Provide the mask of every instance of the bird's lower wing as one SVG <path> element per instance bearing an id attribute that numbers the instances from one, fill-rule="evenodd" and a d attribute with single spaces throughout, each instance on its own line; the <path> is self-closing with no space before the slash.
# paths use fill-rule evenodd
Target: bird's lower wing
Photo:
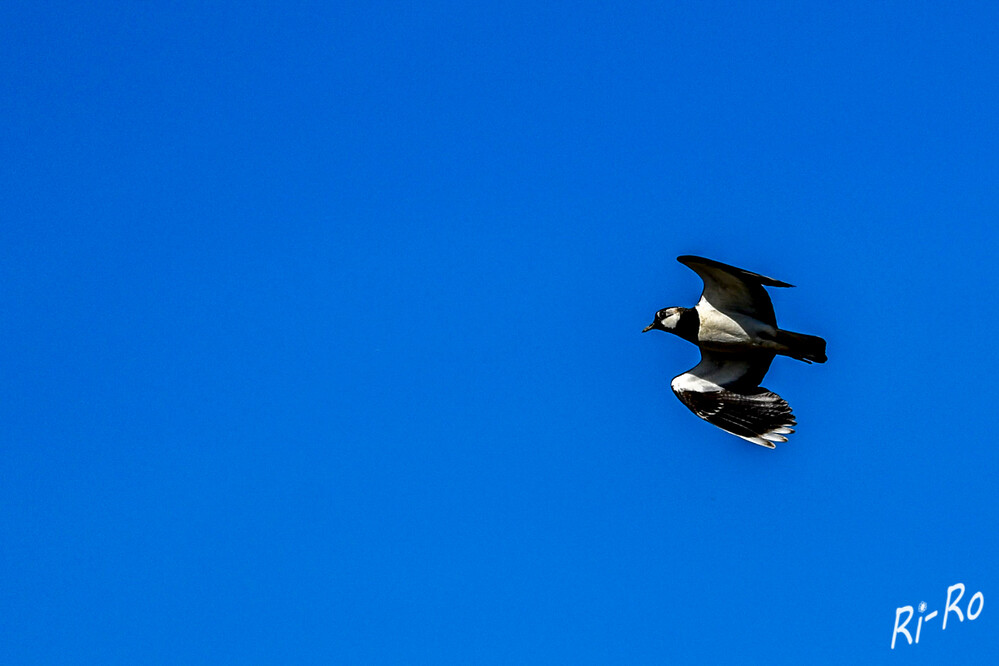
<path id="1" fill-rule="evenodd" d="M 724 430 L 748 441 L 769 448 L 775 448 L 775 442 L 787 442 L 786 435 L 794 432 L 792 427 L 796 422 L 790 407 L 780 396 L 764 388 L 757 388 L 744 393 L 722 388 L 718 390 L 687 390 L 674 386 L 674 392 L 683 404 L 699 417 Z"/>

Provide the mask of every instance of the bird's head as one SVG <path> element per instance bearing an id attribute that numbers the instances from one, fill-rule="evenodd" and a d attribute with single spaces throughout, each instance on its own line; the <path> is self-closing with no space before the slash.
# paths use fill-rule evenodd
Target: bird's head
<path id="1" fill-rule="evenodd" d="M 653 322 L 644 328 L 643 332 L 655 329 L 672 332 L 677 328 L 681 316 L 686 308 L 674 307 L 660 309 L 655 315 Z"/>

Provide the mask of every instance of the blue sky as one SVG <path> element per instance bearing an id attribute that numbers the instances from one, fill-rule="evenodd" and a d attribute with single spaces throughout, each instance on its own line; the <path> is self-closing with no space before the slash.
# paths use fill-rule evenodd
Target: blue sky
<path id="1" fill-rule="evenodd" d="M 424 3 L 76 4 L 33 1 L 4 5 L 0 255 L 0 443 L 0 659 L 5 663 L 906 663 L 980 663 L 999 648 L 995 620 L 999 455 L 993 435 L 999 191 L 999 70 L 995 63 L 999 9 L 989 3 L 628 3 Z M 828 338 L 827 365 L 777 359 L 764 384 L 789 400 L 801 425 L 789 443 L 768 452 L 697 420 L 670 393 L 668 380 L 697 363 L 697 350 L 676 337 L 639 333 L 660 306 L 694 304 L 701 282 L 674 257 L 698 253 L 799 285 L 772 294 L 782 326 Z M 922 602 L 942 614 L 924 626 L 919 644 L 890 646 L 897 608 Z M 940 626 L 948 587 L 960 582 L 986 601 L 977 619 Z"/>

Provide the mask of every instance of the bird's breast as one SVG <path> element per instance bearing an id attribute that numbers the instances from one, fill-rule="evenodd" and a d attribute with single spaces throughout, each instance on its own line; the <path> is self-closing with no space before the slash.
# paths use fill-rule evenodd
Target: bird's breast
<path id="1" fill-rule="evenodd" d="M 710 307 L 697 306 L 700 322 L 698 333 L 698 341 L 702 346 L 724 348 L 734 346 L 740 347 L 753 346 L 761 346 L 767 340 L 773 336 L 774 328 L 752 317 L 738 313 L 726 313 Z"/>

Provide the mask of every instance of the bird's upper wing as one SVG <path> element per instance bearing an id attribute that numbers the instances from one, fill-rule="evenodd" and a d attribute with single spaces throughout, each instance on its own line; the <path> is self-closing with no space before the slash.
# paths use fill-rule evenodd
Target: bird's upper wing
<path id="1" fill-rule="evenodd" d="M 689 267 L 701 277 L 704 283 L 701 299 L 722 312 L 736 312 L 750 316 L 776 327 L 776 319 L 771 301 L 763 286 L 784 287 L 792 287 L 793 285 L 709 259 L 688 255 L 684 255 L 677 258 L 679 262 Z"/>
<path id="2" fill-rule="evenodd" d="M 775 449 L 775 442 L 786 442 L 796 422 L 790 407 L 779 395 L 759 386 L 773 358 L 773 353 L 724 354 L 702 350 L 702 359 L 698 365 L 673 379 L 671 386 L 680 401 L 699 417 L 728 432 L 753 443 Z"/>

